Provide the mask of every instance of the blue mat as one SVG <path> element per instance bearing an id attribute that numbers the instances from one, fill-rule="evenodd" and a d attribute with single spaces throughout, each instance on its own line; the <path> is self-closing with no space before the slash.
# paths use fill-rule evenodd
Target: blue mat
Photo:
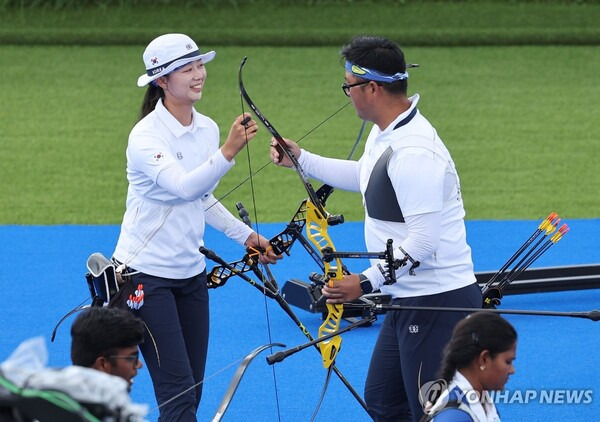
<path id="1" fill-rule="evenodd" d="M 2 291 L 0 298 L 2 340 L 0 344 L 0 362 L 23 340 L 38 335 L 48 338 L 57 321 L 68 311 L 89 298 L 84 278 L 86 257 L 96 251 L 111 255 L 120 229 L 116 226 L 0 226 L 0 280 Z M 600 412 L 597 384 L 600 375 L 595 352 L 600 344 L 600 327 L 591 321 L 568 318 L 509 316 L 520 334 L 515 372 L 498 404 L 503 420 L 595 420 Z M 232 279 L 222 288 L 211 291 L 211 335 L 204 394 L 198 415 L 201 420 L 211 419 L 241 359 L 254 348 L 270 342 L 281 342 L 291 346 L 304 343 L 306 339 L 275 302 L 264 299 L 257 290 L 239 279 Z M 283 421 L 307 421 L 317 405 L 326 373 L 315 350 L 307 349 L 272 367 L 265 362 L 266 351 L 251 364 L 224 419 L 277 421 L 279 413 Z M 466 223 L 476 271 L 490 271 L 498 269 L 538 226 L 538 221 L 470 221 Z M 536 267 L 598 263 L 600 256 L 597 240 L 600 235 L 600 219 L 568 221 L 572 231 L 535 263 Z M 583 311 L 600 308 L 600 289 L 513 296 L 505 297 L 502 308 Z M 337 365 L 361 395 L 368 363 L 380 321 L 371 326 L 345 334 Z M 334 375 L 316 420 L 335 418 L 339 420 L 369 421 L 367 416 L 342 383 Z M 289 256 L 273 268 L 280 285 L 290 278 L 307 279 L 307 273 L 317 268 L 298 244 Z M 362 223 L 347 223 L 329 230 L 338 250 L 363 250 Z M 72 318 L 59 328 L 56 341 L 49 344 L 50 366 L 69 365 L 69 330 Z M 142 368 L 132 392 L 133 400 L 151 405 L 150 421 L 158 416 L 148 373 Z M 207 246 L 229 260 L 240 258 L 244 251 L 237 245 L 209 229 L 206 238 Z M 311 333 L 316 334 L 321 316 L 298 309 L 294 309 Z M 259 231 L 267 237 L 281 230 L 283 224 L 263 224 Z M 364 261 L 345 261 L 351 270 L 358 271 L 364 267 Z"/>

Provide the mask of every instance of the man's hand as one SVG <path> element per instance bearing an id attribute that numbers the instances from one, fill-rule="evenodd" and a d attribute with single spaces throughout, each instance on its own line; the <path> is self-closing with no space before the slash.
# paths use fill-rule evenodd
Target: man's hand
<path id="1" fill-rule="evenodd" d="M 279 144 L 275 138 L 271 138 L 271 144 L 270 155 L 272 162 L 280 166 L 288 167 L 292 167 L 292 164 L 288 157 L 282 152 L 280 153 L 280 148 Z M 298 145 L 293 141 L 283 138 L 287 146 L 289 151 L 298 159 L 300 157 L 301 151 Z"/>
<path id="2" fill-rule="evenodd" d="M 353 301 L 362 296 L 362 291 L 360 287 L 360 280 L 358 274 L 351 274 L 349 275 L 345 275 L 342 280 L 338 280 L 334 282 L 334 286 L 325 285 L 322 290 L 323 295 L 327 297 L 327 303 L 332 304 L 348 303 Z"/>
<path id="3" fill-rule="evenodd" d="M 254 232 L 247 239 L 244 244 L 248 248 L 252 248 L 264 252 L 259 254 L 259 262 L 266 264 L 275 264 L 277 260 L 281 259 L 283 255 L 276 255 L 273 251 L 270 245 L 268 240 L 264 237 Z"/>

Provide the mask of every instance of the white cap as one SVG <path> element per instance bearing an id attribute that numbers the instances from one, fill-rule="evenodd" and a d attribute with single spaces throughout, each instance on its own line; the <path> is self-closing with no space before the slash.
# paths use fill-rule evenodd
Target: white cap
<path id="1" fill-rule="evenodd" d="M 138 79 L 137 84 L 140 87 L 145 86 L 159 77 L 167 75 L 175 69 L 193 61 L 201 60 L 206 63 L 212 60 L 215 56 L 215 51 L 211 51 L 204 54 L 201 54 L 195 42 L 189 36 L 182 34 L 165 34 L 154 39 L 146 48 L 143 54 L 143 59 L 146 69 L 146 74 L 141 75 Z"/>

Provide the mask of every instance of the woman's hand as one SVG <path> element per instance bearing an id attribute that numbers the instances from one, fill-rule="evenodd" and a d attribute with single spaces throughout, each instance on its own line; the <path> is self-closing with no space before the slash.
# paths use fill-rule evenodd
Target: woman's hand
<path id="1" fill-rule="evenodd" d="M 245 113 L 239 116 L 234 120 L 229 133 L 227 139 L 221 149 L 222 153 L 228 161 L 231 161 L 237 154 L 250 140 L 254 138 L 258 130 L 258 125 L 251 117 L 251 113 Z"/>
<path id="2" fill-rule="evenodd" d="M 275 264 L 277 260 L 281 259 L 283 255 L 276 255 L 273 251 L 270 245 L 268 240 L 264 237 L 256 233 L 252 233 L 245 242 L 245 246 L 248 248 L 255 249 L 262 252 L 259 255 L 259 262 L 266 264 Z"/>
<path id="3" fill-rule="evenodd" d="M 288 167 L 292 167 L 292 163 L 282 150 L 281 147 L 275 138 L 271 138 L 271 143 L 270 156 L 273 163 L 281 166 Z M 301 151 L 298 145 L 293 141 L 284 138 L 288 151 L 292 153 L 297 160 L 300 157 Z"/>

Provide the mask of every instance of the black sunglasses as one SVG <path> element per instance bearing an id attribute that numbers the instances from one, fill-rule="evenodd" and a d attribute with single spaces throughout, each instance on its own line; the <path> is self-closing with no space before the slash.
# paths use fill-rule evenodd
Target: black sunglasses
<path id="1" fill-rule="evenodd" d="M 369 80 L 366 81 L 360 82 L 352 84 L 343 83 L 341 86 L 342 89 L 345 95 L 348 97 L 350 96 L 350 88 L 357 86 L 368 84 L 368 83 L 372 82 Z"/>

